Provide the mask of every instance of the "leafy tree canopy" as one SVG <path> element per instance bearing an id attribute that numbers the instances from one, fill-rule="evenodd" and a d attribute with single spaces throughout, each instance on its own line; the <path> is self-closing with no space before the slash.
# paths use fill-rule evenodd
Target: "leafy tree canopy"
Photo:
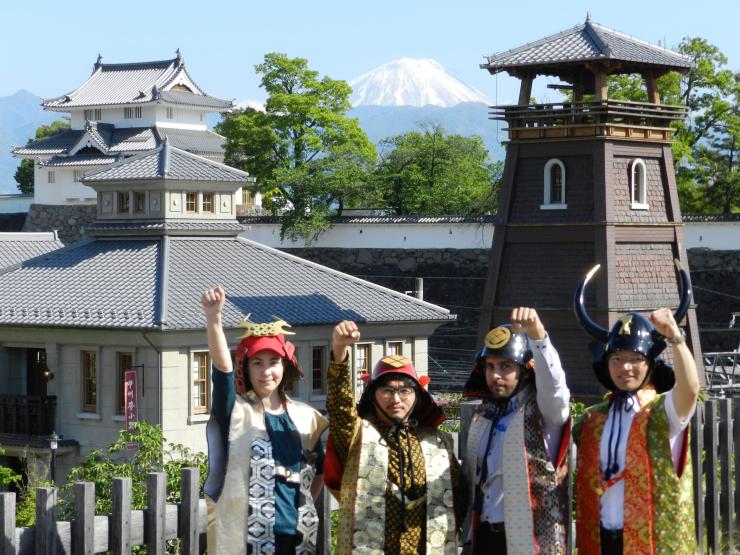
<path id="1" fill-rule="evenodd" d="M 18 190 L 23 194 L 33 194 L 34 190 L 34 161 L 29 159 L 23 159 L 19 165 L 14 176 L 17 183 Z M 34 138 L 30 138 L 27 142 L 27 144 L 56 134 L 63 130 L 70 127 L 69 122 L 64 120 L 57 120 L 48 125 L 43 125 L 37 128 Z"/>
<path id="2" fill-rule="evenodd" d="M 502 162 L 492 162 L 481 138 L 477 136 L 469 137 L 446 133 L 439 124 L 424 125 L 420 130 L 385 139 L 381 143 L 381 156 L 374 176 L 375 192 L 381 205 L 392 208 L 399 214 L 434 215 L 452 214 L 461 215 L 474 215 L 490 213 L 495 210 L 502 171 Z"/>
<path id="3" fill-rule="evenodd" d="M 376 150 L 360 127 L 356 119 L 347 117 L 351 89 L 346 82 L 323 77 L 309 67 L 306 58 L 288 58 L 285 54 L 269 53 L 255 69 L 261 77 L 261 87 L 269 94 L 263 111 L 247 108 L 228 115 L 217 127 L 217 131 L 225 136 L 226 163 L 247 171 L 257 179 L 257 187 L 263 196 L 263 205 L 275 214 L 282 213 L 284 217 L 281 235 L 311 237 L 330 226 L 329 218 L 348 204 L 358 202 L 365 193 L 365 185 L 376 157 Z"/>

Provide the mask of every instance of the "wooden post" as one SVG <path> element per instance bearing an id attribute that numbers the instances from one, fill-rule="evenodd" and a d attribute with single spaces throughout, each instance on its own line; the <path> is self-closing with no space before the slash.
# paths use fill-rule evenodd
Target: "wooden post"
<path id="1" fill-rule="evenodd" d="M 46 487 L 36 488 L 36 512 L 35 535 L 35 555 L 55 555 L 57 551 L 56 508 L 56 488 Z"/>
<path id="2" fill-rule="evenodd" d="M 660 104 L 661 101 L 659 92 L 657 88 L 657 79 L 655 73 L 651 71 L 644 73 L 643 75 L 646 85 L 648 100 L 648 102 L 655 104 Z"/>
<path id="3" fill-rule="evenodd" d="M 595 99 L 598 101 L 604 101 L 608 99 L 608 95 L 607 74 L 602 70 L 594 74 L 595 88 Z"/>
<path id="4" fill-rule="evenodd" d="M 95 487 L 94 483 L 88 482 L 79 482 L 74 485 L 74 516 L 72 545 L 74 555 L 94 555 L 95 519 Z"/>
<path id="5" fill-rule="evenodd" d="M 166 490 L 166 475 L 162 472 L 154 472 L 147 475 L 147 508 L 145 512 L 145 539 L 147 551 L 147 555 L 164 555 L 166 549 L 165 532 L 165 512 Z"/>
<path id="6" fill-rule="evenodd" d="M 521 79 L 520 91 L 518 103 L 519 106 L 529 106 L 531 98 L 531 93 L 533 81 L 534 77 L 530 75 L 528 76 L 523 76 Z"/>
<path id="7" fill-rule="evenodd" d="M 113 478 L 112 499 L 112 511 L 109 538 L 109 546 L 114 555 L 128 555 L 131 550 L 131 489 L 132 483 L 131 478 L 127 477 Z"/>
<path id="8" fill-rule="evenodd" d="M 736 527 L 740 527 L 740 461 L 737 454 L 740 447 L 740 401 L 733 404 L 733 448 L 731 452 L 735 453 L 734 478 L 735 489 L 734 492 L 734 508 Z M 740 400 L 737 396 L 736 399 Z"/>
<path id="9" fill-rule="evenodd" d="M 691 423 L 691 453 L 693 472 L 695 523 L 695 531 L 698 545 L 703 547 L 704 537 L 704 524 L 705 516 L 703 468 L 702 458 L 703 450 L 703 418 L 704 412 L 702 403 L 698 403 L 693 417 Z"/>
<path id="10" fill-rule="evenodd" d="M 719 490 L 716 472 L 718 464 L 717 449 L 718 432 L 717 419 L 717 408 L 716 401 L 709 400 L 705 402 L 705 415 L 704 438 L 706 458 L 705 463 L 706 494 L 705 503 L 707 530 L 707 549 L 715 554 L 719 553 Z"/>
<path id="11" fill-rule="evenodd" d="M 719 429 L 718 440 L 721 474 L 720 483 L 721 487 L 720 504 L 722 539 L 722 544 L 727 553 L 734 553 L 733 516 L 733 488 L 731 471 L 732 467 L 732 457 L 734 453 L 732 449 L 732 400 L 725 398 L 719 400 Z"/>
<path id="12" fill-rule="evenodd" d="M 197 555 L 199 551 L 199 470 L 196 468 L 185 468 L 182 470 L 181 489 L 181 501 L 179 509 L 179 527 L 178 536 L 182 542 L 180 552 L 184 555 Z"/>
<path id="13" fill-rule="evenodd" d="M 330 555 L 331 520 L 331 513 L 330 509 L 331 499 L 331 495 L 325 486 L 316 501 L 316 507 L 319 517 L 319 525 L 317 541 L 317 555 Z"/>
<path id="14" fill-rule="evenodd" d="M 0 495 L 0 526 L 2 526 L 2 530 L 0 534 L 0 555 L 17 555 L 16 532 L 16 518 L 15 514 L 16 506 L 14 492 L 2 492 Z"/>

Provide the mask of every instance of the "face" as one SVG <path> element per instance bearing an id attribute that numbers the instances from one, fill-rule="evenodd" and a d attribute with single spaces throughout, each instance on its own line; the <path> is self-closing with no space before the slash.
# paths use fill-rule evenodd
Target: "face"
<path id="1" fill-rule="evenodd" d="M 505 358 L 498 355 L 489 355 L 484 358 L 485 366 L 485 375 L 486 383 L 491 394 L 494 399 L 505 399 L 511 396 L 515 390 L 518 384 L 521 371 L 520 365 L 514 361 Z"/>
<path id="2" fill-rule="evenodd" d="M 249 379 L 253 389 L 260 398 L 264 398 L 268 397 L 277 390 L 278 386 L 282 380 L 284 368 L 282 359 L 278 354 L 273 351 L 267 350 L 262 350 L 248 357 L 248 365 Z"/>
<path id="3" fill-rule="evenodd" d="M 609 374 L 616 387 L 623 391 L 635 391 L 644 383 L 649 367 L 648 363 L 645 357 L 639 353 L 630 351 L 617 351 L 609 356 L 608 363 Z"/>
<path id="4" fill-rule="evenodd" d="M 392 423 L 387 419 L 386 415 L 399 420 L 405 420 L 409 414 L 413 407 L 416 399 L 416 393 L 413 387 L 406 386 L 402 380 L 390 380 L 375 390 L 375 398 L 376 406 L 381 408 L 383 412 L 376 411 L 376 415 L 387 424 Z"/>

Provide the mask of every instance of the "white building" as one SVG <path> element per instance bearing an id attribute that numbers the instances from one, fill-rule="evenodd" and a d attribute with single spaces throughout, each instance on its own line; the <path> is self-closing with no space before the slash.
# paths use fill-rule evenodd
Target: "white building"
<path id="1" fill-rule="evenodd" d="M 207 130 L 208 113 L 231 111 L 234 103 L 208 95 L 196 84 L 187 71 L 183 57 L 178 50 L 175 59 L 137 63 L 103 64 L 99 56 L 89 78 L 74 91 L 43 101 L 43 109 L 67 114 L 71 127 L 55 135 L 14 149 L 13 156 L 35 160 L 34 203 L 43 205 L 94 204 L 95 192 L 80 181 L 85 172 L 116 162 L 133 155 L 159 147 L 166 136 L 171 146 L 220 162 L 224 161 L 223 137 Z"/>

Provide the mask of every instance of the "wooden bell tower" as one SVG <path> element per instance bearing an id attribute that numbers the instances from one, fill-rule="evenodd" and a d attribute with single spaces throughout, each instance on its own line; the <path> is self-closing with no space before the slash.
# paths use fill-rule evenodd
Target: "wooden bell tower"
<path id="1" fill-rule="evenodd" d="M 480 338 L 495 324 L 507 321 L 512 306 L 536 306 L 562 358 L 572 392 L 580 397 L 595 397 L 604 393 L 592 373 L 588 344 L 592 340 L 579 326 L 572 309 L 573 292 L 587 271 L 596 263 L 602 264 L 588 298 L 589 313 L 601 326 L 610 326 L 620 314 L 628 310 L 647 311 L 664 306 L 676 308 L 679 302 L 679 280 L 673 261 L 676 257 L 689 270 L 671 152 L 672 122 L 686 118 L 686 107 L 661 104 L 655 80 L 669 71 L 687 72 L 692 66 L 689 58 L 597 25 L 588 18 L 584 24 L 515 49 L 492 56 L 481 67 L 493 74 L 504 71 L 522 80 L 517 106 L 493 106 L 492 119 L 506 121 L 509 140 L 479 331 Z M 649 102 L 628 102 L 608 99 L 607 75 L 636 73 L 643 77 Z M 539 75 L 557 76 L 572 93 L 573 101 L 551 104 L 531 104 L 532 81 Z M 682 323 L 698 363 L 702 363 L 695 311 L 692 306 Z"/>

